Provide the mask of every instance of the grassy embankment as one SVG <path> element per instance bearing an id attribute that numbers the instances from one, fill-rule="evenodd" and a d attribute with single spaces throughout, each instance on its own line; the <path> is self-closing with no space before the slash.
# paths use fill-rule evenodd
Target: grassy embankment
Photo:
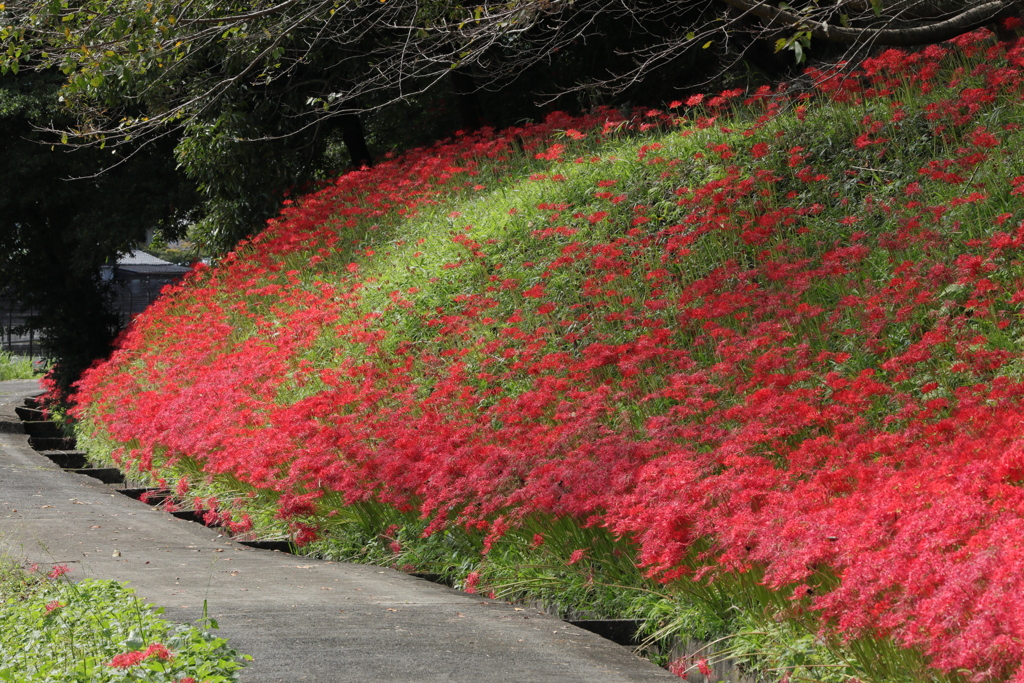
<path id="1" fill-rule="evenodd" d="M 624 121 L 606 113 L 460 138 L 345 177 L 295 202 L 259 237 L 157 304 L 124 338 L 121 351 L 87 376 L 81 396 L 79 440 L 96 456 L 175 489 L 181 500 L 240 533 L 291 535 L 312 553 L 443 574 L 465 588 L 595 616 L 643 618 L 653 642 L 689 637 L 715 641 L 708 657 L 733 653 L 766 676 L 827 680 L 910 681 L 1021 676 L 1024 638 L 1019 616 L 1024 577 L 1024 455 L 1022 436 L 1024 263 L 1022 50 L 980 34 L 917 55 L 888 52 L 851 75 L 810 73 L 802 91 L 729 92 Z"/>

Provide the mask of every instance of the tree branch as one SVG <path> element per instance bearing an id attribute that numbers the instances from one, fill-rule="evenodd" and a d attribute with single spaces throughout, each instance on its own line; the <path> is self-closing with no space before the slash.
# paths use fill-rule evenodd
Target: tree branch
<path id="1" fill-rule="evenodd" d="M 815 38 L 846 44 L 865 43 L 896 47 L 908 47 L 939 42 L 949 39 L 993 20 L 1019 6 L 1018 0 L 993 0 L 985 2 L 948 19 L 921 26 L 902 28 L 855 28 L 841 27 L 803 17 L 786 10 L 779 9 L 762 1 L 748 0 L 720 0 L 728 5 L 752 14 L 769 22 L 779 22 L 796 26 L 806 26 Z"/>
<path id="2" fill-rule="evenodd" d="M 183 25 L 231 23 L 243 22 L 271 15 L 284 10 L 298 3 L 301 0 L 285 0 L 287 1 L 266 9 L 246 14 L 223 17 L 217 17 L 190 19 L 186 20 L 180 19 L 176 22 Z"/>

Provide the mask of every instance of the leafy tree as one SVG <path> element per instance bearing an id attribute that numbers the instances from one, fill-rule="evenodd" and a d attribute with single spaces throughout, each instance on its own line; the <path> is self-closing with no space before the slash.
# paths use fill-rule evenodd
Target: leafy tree
<path id="1" fill-rule="evenodd" d="M 803 53 L 812 40 L 860 46 L 911 46 L 941 41 L 1021 11 L 1022 0 L 795 0 L 789 4 L 750 0 L 517 0 L 478 3 L 459 0 L 262 0 L 252 3 L 181 2 L 177 0 L 87 0 L 75 3 L 47 0 L 10 0 L 0 7 L 0 40 L 5 48 L 0 67 L 13 70 L 29 60 L 58 67 L 70 77 L 66 95 L 94 116 L 83 132 L 121 139 L 208 113 L 222 97 L 237 98 L 239 88 L 257 94 L 272 82 L 300 95 L 305 107 L 288 114 L 308 127 L 323 119 L 375 109 L 423 92 L 439 82 L 474 68 L 491 80 L 507 82 L 528 67 L 587 41 L 609 40 L 631 60 L 608 73 L 591 73 L 588 84 L 622 88 L 688 50 L 715 48 L 724 52 L 750 44 L 737 38 L 744 34 L 772 39 L 777 48 Z M 147 105 L 132 115 L 122 110 L 140 103 Z M 109 107 L 120 107 L 118 118 L 111 120 Z"/>
<path id="2" fill-rule="evenodd" d="M 100 267 L 141 243 L 148 229 L 161 225 L 172 234 L 176 229 L 175 217 L 181 217 L 194 200 L 173 169 L 171 156 L 157 144 L 133 155 L 127 146 L 110 151 L 97 148 L 69 149 L 49 140 L 38 128 L 66 126 L 72 123 L 62 112 L 58 99 L 63 77 L 52 71 L 0 76 L 0 198 L 0 290 L 37 312 L 30 324 L 42 333 L 43 351 L 58 364 L 53 377 L 65 390 L 94 359 L 105 356 L 120 323 L 108 306 L 107 293 L 100 279 Z"/>
<path id="3" fill-rule="evenodd" d="M 400 104 L 446 88 L 454 93 L 461 125 L 472 127 L 491 117 L 475 94 L 481 90 L 502 92 L 497 110 L 525 112 L 528 99 L 588 104 L 609 96 L 644 104 L 713 79 L 755 49 L 762 67 L 775 52 L 794 53 L 797 63 L 823 45 L 854 52 L 880 45 L 910 46 L 942 40 L 1020 12 L 1023 0 L 794 0 L 787 4 L 752 0 L 517 0 L 478 3 L 461 0 L 259 0 L 250 3 L 165 0 L 8 0 L 0 5 L 0 69 L 57 68 L 68 77 L 62 94 L 80 120 L 64 132 L 82 142 L 115 146 L 159 138 L 175 127 L 182 136 L 176 158 L 207 199 L 207 210 L 198 233 L 207 246 L 224 251 L 274 212 L 287 188 L 373 161 L 363 130 Z M 532 79 L 524 87 L 508 88 L 519 79 Z"/>

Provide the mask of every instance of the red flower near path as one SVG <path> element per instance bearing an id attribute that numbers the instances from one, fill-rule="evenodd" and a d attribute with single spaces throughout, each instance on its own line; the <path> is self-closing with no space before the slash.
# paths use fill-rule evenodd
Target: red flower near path
<path id="1" fill-rule="evenodd" d="M 713 672 L 706 658 L 700 658 L 697 663 L 698 670 L 706 677 L 710 677 Z"/>
<path id="2" fill-rule="evenodd" d="M 165 661 L 173 658 L 173 654 L 163 644 L 155 643 L 149 646 L 144 650 L 132 651 L 119 654 L 113 657 L 106 665 L 110 667 L 126 669 L 137 665 L 150 658 L 154 657 Z"/>
<path id="3" fill-rule="evenodd" d="M 71 571 L 67 564 L 61 564 L 59 565 L 54 565 L 51 570 L 46 576 L 51 579 L 55 579 L 66 574 Z"/>
<path id="4" fill-rule="evenodd" d="M 688 674 L 689 667 L 687 666 L 685 658 L 682 658 L 671 661 L 668 665 L 668 671 L 676 676 L 685 680 L 688 678 L 687 672 Z"/>
<path id="5" fill-rule="evenodd" d="M 119 654 L 113 657 L 107 666 L 117 668 L 129 668 L 138 665 L 145 659 L 144 652 L 140 650 Z"/>

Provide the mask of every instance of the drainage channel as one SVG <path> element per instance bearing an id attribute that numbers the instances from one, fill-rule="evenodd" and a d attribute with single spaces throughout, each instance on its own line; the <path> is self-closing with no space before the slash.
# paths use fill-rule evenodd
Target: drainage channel
<path id="1" fill-rule="evenodd" d="M 22 421 L 25 433 L 29 435 L 29 443 L 32 448 L 53 462 L 64 471 L 93 477 L 111 486 L 114 491 L 157 508 L 174 502 L 174 496 L 168 489 L 136 486 L 126 480 L 123 472 L 116 468 L 96 466 L 89 462 L 86 451 L 76 450 L 75 439 L 62 433 L 59 426 L 49 418 L 34 398 L 25 398 L 23 406 L 16 407 L 15 412 Z M 635 650 L 641 645 L 643 638 L 640 632 L 643 621 L 630 619 L 564 619 L 568 623 L 596 634 L 620 645 Z M 295 554 L 296 548 L 289 539 L 242 540 L 236 537 L 231 541 L 250 548 L 291 554 Z M 207 526 L 219 527 L 206 524 L 201 514 L 193 510 L 168 510 L 173 517 Z M 453 584 L 444 574 L 411 572 L 411 576 L 453 588 Z"/>

